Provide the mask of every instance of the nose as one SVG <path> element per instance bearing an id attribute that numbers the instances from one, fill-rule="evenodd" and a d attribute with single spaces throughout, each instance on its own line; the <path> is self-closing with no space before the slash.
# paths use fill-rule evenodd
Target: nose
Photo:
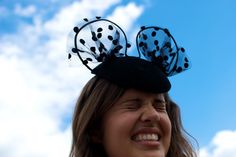
<path id="1" fill-rule="evenodd" d="M 154 108 L 152 104 L 150 103 L 151 104 L 147 104 L 143 106 L 141 117 L 141 121 L 144 122 L 156 122 L 160 120 L 160 113 L 158 113 L 158 111 Z"/>

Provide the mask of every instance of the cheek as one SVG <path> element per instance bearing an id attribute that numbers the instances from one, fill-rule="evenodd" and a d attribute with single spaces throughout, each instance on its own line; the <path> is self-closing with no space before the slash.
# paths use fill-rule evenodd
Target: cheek
<path id="1" fill-rule="evenodd" d="M 163 127 L 167 132 L 171 133 L 172 127 L 172 125 L 170 119 L 168 115 L 166 115 L 163 119 Z"/>
<path id="2" fill-rule="evenodd" d="M 162 130 L 164 134 L 165 139 L 165 143 L 166 147 L 169 147 L 171 139 L 171 137 L 172 127 L 171 122 L 168 116 L 168 115 L 167 115 L 163 117 L 161 122 Z"/>
<path id="3" fill-rule="evenodd" d="M 121 148 L 129 142 L 132 129 L 134 127 L 136 120 L 136 115 L 134 114 L 124 114 L 108 113 L 105 117 L 103 123 L 103 145 L 105 149 L 109 156 L 122 156 L 123 152 Z"/>
<path id="4" fill-rule="evenodd" d="M 122 114 L 110 113 L 112 114 L 107 114 L 104 119 L 103 124 L 103 128 L 104 138 L 107 137 L 116 138 L 113 136 L 124 136 L 128 134 L 132 127 L 135 123 L 136 119 L 136 116 L 133 114 Z"/>

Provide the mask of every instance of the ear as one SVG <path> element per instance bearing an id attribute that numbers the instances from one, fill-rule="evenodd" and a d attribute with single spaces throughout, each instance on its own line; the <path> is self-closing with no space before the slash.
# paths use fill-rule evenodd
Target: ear
<path id="1" fill-rule="evenodd" d="M 93 143 L 99 144 L 102 143 L 102 135 L 100 131 L 96 130 L 95 130 L 93 131 L 92 131 L 90 135 L 91 135 L 91 139 Z"/>

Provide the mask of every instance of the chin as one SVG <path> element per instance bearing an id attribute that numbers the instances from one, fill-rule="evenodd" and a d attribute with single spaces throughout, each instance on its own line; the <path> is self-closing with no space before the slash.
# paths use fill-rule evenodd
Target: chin
<path id="1" fill-rule="evenodd" d="M 158 151 L 152 152 L 153 151 L 148 152 L 150 151 L 146 151 L 142 153 L 141 152 L 136 154 L 136 155 L 133 156 L 135 157 L 166 157 L 166 153 Z"/>

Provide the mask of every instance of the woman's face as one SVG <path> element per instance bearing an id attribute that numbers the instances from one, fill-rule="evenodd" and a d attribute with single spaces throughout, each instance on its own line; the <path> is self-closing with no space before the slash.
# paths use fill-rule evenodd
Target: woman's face
<path id="1" fill-rule="evenodd" d="M 104 146 L 106 152 L 109 157 L 165 157 L 168 151 L 170 143 L 171 137 L 171 123 L 166 110 L 166 105 L 165 100 L 163 94 L 157 94 L 147 93 L 136 90 L 130 89 L 125 92 L 125 93 L 114 105 L 104 116 L 102 128 L 103 130 L 103 135 L 102 142 Z"/>

